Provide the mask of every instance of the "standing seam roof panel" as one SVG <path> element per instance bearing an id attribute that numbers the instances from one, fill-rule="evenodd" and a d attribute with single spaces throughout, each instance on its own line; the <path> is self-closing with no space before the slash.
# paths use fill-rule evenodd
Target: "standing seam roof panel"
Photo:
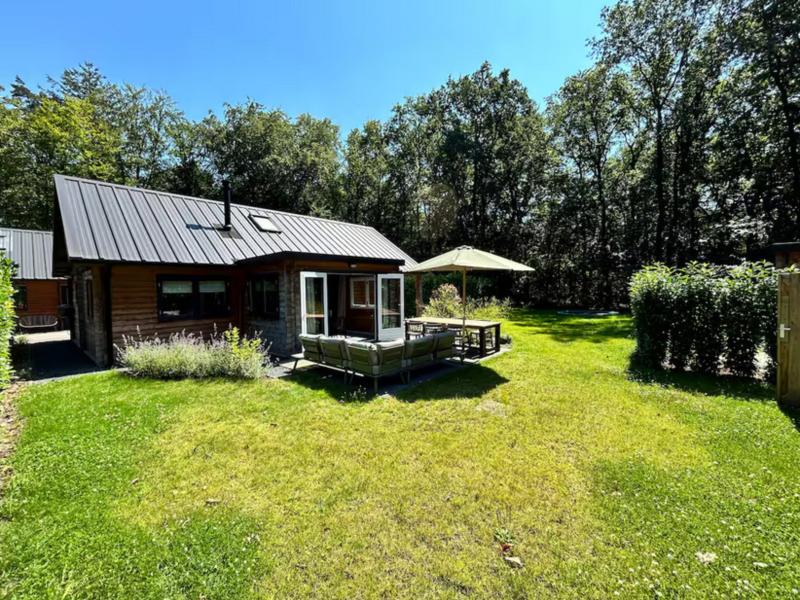
<path id="1" fill-rule="evenodd" d="M 214 255 L 207 251 L 204 244 L 205 240 L 201 235 L 197 235 L 196 230 L 192 230 L 190 226 L 192 223 L 187 218 L 188 209 L 183 201 L 181 197 L 172 197 L 159 194 L 159 198 L 170 220 L 176 229 L 186 229 L 188 235 L 184 235 L 180 236 L 183 243 L 195 263 L 201 264 L 209 262 L 215 262 L 212 258 Z"/>
<path id="2" fill-rule="evenodd" d="M 86 186 L 82 191 L 83 202 L 90 224 L 95 243 L 100 256 L 108 256 L 112 260 L 120 260 L 120 254 L 105 211 L 99 196 L 97 186 Z"/>
<path id="3" fill-rule="evenodd" d="M 139 259 L 145 262 L 157 262 L 160 258 L 149 233 L 137 208 L 130 191 L 126 189 L 117 189 L 115 195 L 120 211 L 128 227 L 138 255 Z"/>
<path id="4" fill-rule="evenodd" d="M 74 259 L 200 264 L 230 264 L 243 260 L 262 258 L 279 253 L 288 253 L 341 256 L 365 259 L 394 259 L 412 265 L 417 263 L 373 228 L 331 220 L 236 204 L 231 205 L 232 224 L 238 236 L 223 234 L 217 229 L 222 220 L 223 203 L 215 201 L 56 175 L 55 180 L 69 258 Z M 271 219 L 281 233 L 263 232 L 250 220 L 249 215 L 260 215 Z"/>
<path id="5" fill-rule="evenodd" d="M 233 226 L 243 237 L 248 248 L 247 257 L 272 253 L 271 247 L 256 234 L 249 219 L 243 215 L 243 211 L 238 207 L 231 207 L 231 217 Z"/>
<path id="6" fill-rule="evenodd" d="M 77 182 L 67 180 L 65 184 L 64 194 L 66 202 L 60 203 L 62 220 L 69 255 L 79 258 L 92 259 L 100 258 L 92 236 L 90 223 L 83 204 L 80 188 Z"/>
<path id="7" fill-rule="evenodd" d="M 125 219 L 117 201 L 115 190 L 110 186 L 100 185 L 98 187 L 99 197 L 102 201 L 108 221 L 112 230 L 117 232 L 115 238 L 117 247 L 119 254 L 123 260 L 139 260 L 141 257 L 129 228 L 127 219 Z"/>
<path id="8" fill-rule="evenodd" d="M 169 217 L 161 201 L 157 192 L 149 191 L 145 191 L 144 195 L 157 221 L 160 225 L 166 241 L 170 249 L 177 259 L 177 262 L 191 264 L 195 263 L 184 242 L 174 224 Z"/>
<path id="9" fill-rule="evenodd" d="M 0 237 L 2 241 L 0 248 L 4 248 L 4 253 L 16 266 L 16 271 L 14 279 L 46 280 L 63 279 L 52 275 L 53 234 L 47 231 L 29 230 L 10 228 L 0 228 Z"/>
<path id="10" fill-rule="evenodd" d="M 148 233 L 161 262 L 174 263 L 179 262 L 168 241 L 161 226 L 158 222 L 150 203 L 140 190 L 130 191 L 131 198 L 135 207 L 142 220 L 143 227 Z"/>
<path id="11" fill-rule="evenodd" d="M 212 228 L 209 232 L 209 237 L 213 238 L 217 250 L 224 250 L 227 254 L 226 262 L 233 263 L 246 257 L 248 255 L 243 253 L 238 243 L 239 241 L 233 236 L 235 229 L 229 234 L 220 230 L 219 227 L 224 224 L 224 218 L 223 211 L 216 215 L 215 207 L 205 202 L 198 202 L 196 205 L 200 212 Z M 231 225 L 233 225 L 233 209 L 231 209 Z"/>

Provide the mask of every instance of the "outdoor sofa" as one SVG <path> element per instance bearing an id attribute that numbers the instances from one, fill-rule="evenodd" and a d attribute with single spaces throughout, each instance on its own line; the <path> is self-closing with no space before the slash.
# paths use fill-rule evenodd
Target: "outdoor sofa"
<path id="1" fill-rule="evenodd" d="M 410 372 L 456 355 L 455 341 L 456 337 L 455 332 L 448 331 L 440 333 L 421 336 L 413 339 L 378 342 L 373 342 L 320 335 L 300 335 L 300 341 L 303 349 L 302 353 L 295 355 L 295 369 L 300 358 L 317 364 L 341 370 L 344 374 L 345 381 L 352 381 L 354 376 L 358 375 L 372 379 L 375 391 L 378 389 L 378 380 L 382 377 L 398 375 L 409 381 Z"/>

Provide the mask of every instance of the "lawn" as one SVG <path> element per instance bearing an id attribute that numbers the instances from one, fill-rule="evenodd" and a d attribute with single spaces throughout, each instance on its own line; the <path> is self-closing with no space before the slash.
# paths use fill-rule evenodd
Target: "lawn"
<path id="1" fill-rule="evenodd" d="M 28 387 L 16 400 L 24 426 L 11 462 L 14 474 L 0 506 L 0 595 L 17 598 L 446 597 L 625 597 L 788 596 L 800 593 L 800 439 L 796 422 L 774 404 L 770 386 L 727 379 L 633 372 L 628 365 L 633 345 L 628 317 L 574 318 L 548 312 L 518 312 L 504 325 L 513 337 L 513 351 L 406 391 L 401 397 L 370 399 L 350 392 L 335 378 L 303 373 L 292 381 L 140 382 L 112 372 Z M 514 568 L 502 558 L 501 542 L 511 543 L 524 568 Z"/>

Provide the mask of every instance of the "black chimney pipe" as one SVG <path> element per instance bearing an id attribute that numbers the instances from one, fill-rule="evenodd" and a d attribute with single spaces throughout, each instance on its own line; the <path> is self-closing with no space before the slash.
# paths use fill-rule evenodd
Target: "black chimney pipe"
<path id="1" fill-rule="evenodd" d="M 228 180 L 223 180 L 222 185 L 223 189 L 224 205 L 224 222 L 223 229 L 227 231 L 231 230 L 231 193 L 230 184 Z"/>

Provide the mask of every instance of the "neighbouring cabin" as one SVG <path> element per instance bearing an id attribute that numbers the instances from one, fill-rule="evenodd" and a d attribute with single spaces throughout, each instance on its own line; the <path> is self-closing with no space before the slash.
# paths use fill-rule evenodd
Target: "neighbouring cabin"
<path id="1" fill-rule="evenodd" d="M 772 261 L 777 268 L 784 268 L 793 265 L 800 264 L 800 241 L 787 242 L 772 244 L 759 253 L 764 257 Z"/>
<path id="2" fill-rule="evenodd" d="M 47 231 L 29 230 L 10 228 L 0 228 L 0 247 L 16 266 L 15 276 L 12 281 L 15 291 L 15 310 L 20 327 L 25 331 L 28 324 L 55 322 L 55 327 L 69 328 L 67 308 L 70 304 L 69 282 L 65 277 L 54 277 L 52 266 L 53 242 L 53 234 Z M 35 327 L 30 330 L 39 329 Z"/>
<path id="3" fill-rule="evenodd" d="M 403 269 L 417 263 L 373 228 L 231 203 L 228 193 L 225 203 L 57 175 L 54 258 L 57 272 L 71 276 L 75 310 L 73 340 L 99 364 L 109 364 L 124 336 L 166 336 L 179 330 L 207 335 L 232 325 L 264 339 L 273 354 L 286 356 L 299 350 L 300 333 L 359 336 L 372 339 L 393 339 L 403 337 L 404 292 Z"/>

